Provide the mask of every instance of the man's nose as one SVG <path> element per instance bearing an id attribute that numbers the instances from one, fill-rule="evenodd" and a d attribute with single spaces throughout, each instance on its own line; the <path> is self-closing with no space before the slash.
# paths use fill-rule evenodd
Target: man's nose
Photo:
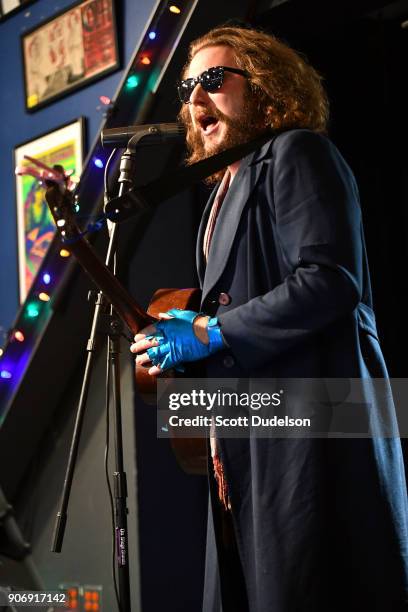
<path id="1" fill-rule="evenodd" d="M 190 96 L 190 100 L 189 100 L 191 104 L 200 104 L 200 103 L 208 101 L 208 94 L 202 87 L 200 83 L 198 83 L 193 90 Z"/>

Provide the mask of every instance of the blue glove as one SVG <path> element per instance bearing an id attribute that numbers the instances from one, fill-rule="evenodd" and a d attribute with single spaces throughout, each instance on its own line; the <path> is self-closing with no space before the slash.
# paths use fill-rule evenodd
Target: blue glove
<path id="1" fill-rule="evenodd" d="M 146 338 L 151 339 L 156 338 L 160 345 L 148 349 L 147 353 L 153 364 L 160 367 L 162 371 L 176 367 L 185 362 L 200 360 L 222 349 L 225 345 L 217 318 L 210 318 L 207 325 L 207 330 L 209 338 L 209 343 L 205 344 L 198 339 L 193 330 L 193 323 L 196 317 L 202 314 L 192 311 L 176 309 L 171 309 L 166 313 L 174 318 L 167 320 L 162 320 L 155 324 L 157 332 Z"/>

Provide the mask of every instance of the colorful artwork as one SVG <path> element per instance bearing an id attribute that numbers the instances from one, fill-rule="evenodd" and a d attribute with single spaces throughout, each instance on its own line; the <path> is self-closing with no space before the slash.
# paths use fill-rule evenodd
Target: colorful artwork
<path id="1" fill-rule="evenodd" d="M 20 295 L 20 301 L 24 300 L 46 254 L 55 233 L 55 226 L 44 198 L 45 188 L 38 179 L 30 176 L 16 176 L 17 206 L 18 240 Z M 17 147 L 15 151 L 15 166 L 27 166 L 31 163 L 23 157 L 27 155 L 36 159 L 51 167 L 55 164 L 63 165 L 65 171 L 72 171 L 74 175 L 79 177 L 82 167 L 83 153 L 82 118 L 75 122 Z"/>
<path id="2" fill-rule="evenodd" d="M 112 0 L 86 0 L 26 34 L 22 38 L 26 99 L 27 110 L 32 110 L 91 80 L 106 74 L 119 66 L 115 24 Z"/>

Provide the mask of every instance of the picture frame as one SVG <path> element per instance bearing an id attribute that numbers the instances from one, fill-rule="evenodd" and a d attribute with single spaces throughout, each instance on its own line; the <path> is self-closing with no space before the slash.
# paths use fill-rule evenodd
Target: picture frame
<path id="1" fill-rule="evenodd" d="M 0 21 L 5 19 L 23 9 L 28 7 L 31 4 L 37 0 L 0 0 Z"/>
<path id="2" fill-rule="evenodd" d="M 27 175 L 20 176 L 16 174 L 16 198 L 17 238 L 20 303 L 24 301 L 52 241 L 56 230 L 54 222 L 45 199 L 45 187 L 38 178 Z M 82 168 L 84 157 L 84 131 L 85 121 L 83 117 L 79 118 L 58 128 L 38 136 L 15 147 L 14 152 L 14 166 L 32 166 L 33 164 L 23 157 L 27 155 L 38 160 L 51 167 L 55 164 L 61 164 L 66 172 L 72 172 L 72 178 L 79 178 Z"/>
<path id="3" fill-rule="evenodd" d="M 116 70 L 120 67 L 115 9 L 114 0 L 82 0 L 21 35 L 26 111 L 32 112 Z"/>

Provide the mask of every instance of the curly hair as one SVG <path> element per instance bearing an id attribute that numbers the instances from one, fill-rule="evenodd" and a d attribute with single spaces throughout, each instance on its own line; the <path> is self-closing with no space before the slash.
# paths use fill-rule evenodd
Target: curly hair
<path id="1" fill-rule="evenodd" d="M 184 76 L 192 59 L 203 48 L 221 45 L 229 47 L 233 50 L 238 67 L 246 71 L 249 75 L 248 81 L 253 100 L 259 110 L 265 117 L 265 126 L 279 131 L 294 128 L 306 128 L 318 132 L 326 133 L 329 113 L 329 105 L 327 95 L 322 84 L 322 77 L 300 54 L 273 36 L 257 30 L 225 25 L 215 28 L 191 43 L 189 47 L 188 61 L 183 70 Z M 179 113 L 180 118 L 187 126 L 189 122 L 188 109 L 184 104 Z"/>

